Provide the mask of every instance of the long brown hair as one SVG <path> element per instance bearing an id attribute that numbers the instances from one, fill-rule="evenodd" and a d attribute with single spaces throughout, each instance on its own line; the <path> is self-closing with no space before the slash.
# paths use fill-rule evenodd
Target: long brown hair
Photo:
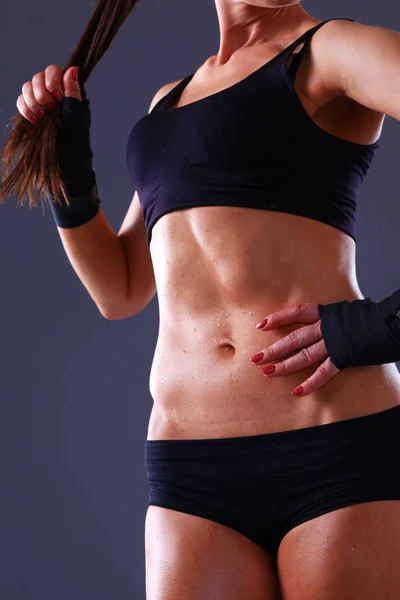
<path id="1" fill-rule="evenodd" d="M 37 206 L 38 196 L 41 192 L 49 196 L 54 189 L 57 199 L 59 190 L 65 198 L 66 196 L 56 155 L 56 136 L 59 125 L 59 108 L 36 124 L 32 124 L 18 112 L 11 117 L 14 124 L 0 156 L 1 179 L 0 190 L 0 203 L 12 194 L 17 200 L 17 205 L 24 205 L 24 195 L 28 195 L 30 207 Z M 99 0 L 90 19 L 88 25 L 64 69 L 64 73 L 72 66 L 79 66 L 79 84 L 83 85 L 110 46 L 120 28 L 140 0 Z"/>

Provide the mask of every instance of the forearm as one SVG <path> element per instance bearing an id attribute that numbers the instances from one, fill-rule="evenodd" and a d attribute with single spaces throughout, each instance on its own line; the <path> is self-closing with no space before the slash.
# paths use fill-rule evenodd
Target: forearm
<path id="1" fill-rule="evenodd" d="M 128 271 L 123 244 L 106 219 L 100 208 L 95 217 L 83 225 L 70 229 L 58 227 L 58 231 L 67 256 L 73 268 L 103 316 L 108 319 L 115 319 L 122 318 L 126 311 L 128 292 Z"/>

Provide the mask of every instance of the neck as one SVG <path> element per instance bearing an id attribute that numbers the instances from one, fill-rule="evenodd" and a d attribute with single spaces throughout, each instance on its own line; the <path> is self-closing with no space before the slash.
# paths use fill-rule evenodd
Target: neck
<path id="1" fill-rule="evenodd" d="M 250 5 L 244 2 L 229 0 L 215 0 L 220 31 L 220 44 L 216 60 L 219 65 L 227 63 L 234 53 L 241 48 L 277 41 L 290 40 L 295 38 L 303 23 L 312 19 L 299 4 L 287 7 L 275 8 L 268 8 Z"/>

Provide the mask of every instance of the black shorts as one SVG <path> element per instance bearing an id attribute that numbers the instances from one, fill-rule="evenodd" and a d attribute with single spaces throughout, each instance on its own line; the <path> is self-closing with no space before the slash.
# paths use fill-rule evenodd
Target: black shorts
<path id="1" fill-rule="evenodd" d="M 339 508 L 370 501 L 400 500 L 400 405 L 381 412 L 337 422 L 294 430 L 234 438 L 145 441 L 145 460 L 149 489 L 149 504 L 175 510 L 212 520 L 240 532 L 275 556 L 283 538 L 291 529 L 304 522 Z"/>

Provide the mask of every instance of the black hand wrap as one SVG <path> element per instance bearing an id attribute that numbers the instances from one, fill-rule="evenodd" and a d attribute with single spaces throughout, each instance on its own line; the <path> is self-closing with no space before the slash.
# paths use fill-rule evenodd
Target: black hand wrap
<path id="1" fill-rule="evenodd" d="M 396 290 L 392 295 L 378 303 L 368 298 L 360 300 L 338 302 L 326 305 L 318 305 L 322 331 L 327 350 L 334 365 L 339 369 L 354 366 L 367 366 L 384 364 L 400 361 L 400 290 Z"/>
<path id="2" fill-rule="evenodd" d="M 93 169 L 93 153 L 91 148 L 90 135 L 91 116 L 89 103 L 83 86 L 81 85 L 82 101 L 67 96 L 62 103 L 60 114 L 60 124 L 56 140 L 56 148 L 57 158 L 62 174 L 62 179 L 65 186 L 70 206 L 67 206 L 63 197 L 61 197 L 61 204 L 54 202 L 54 195 L 50 195 L 50 205 L 57 226 L 64 228 L 73 228 L 86 223 L 95 217 L 99 209 L 99 202 L 95 173 Z"/>

